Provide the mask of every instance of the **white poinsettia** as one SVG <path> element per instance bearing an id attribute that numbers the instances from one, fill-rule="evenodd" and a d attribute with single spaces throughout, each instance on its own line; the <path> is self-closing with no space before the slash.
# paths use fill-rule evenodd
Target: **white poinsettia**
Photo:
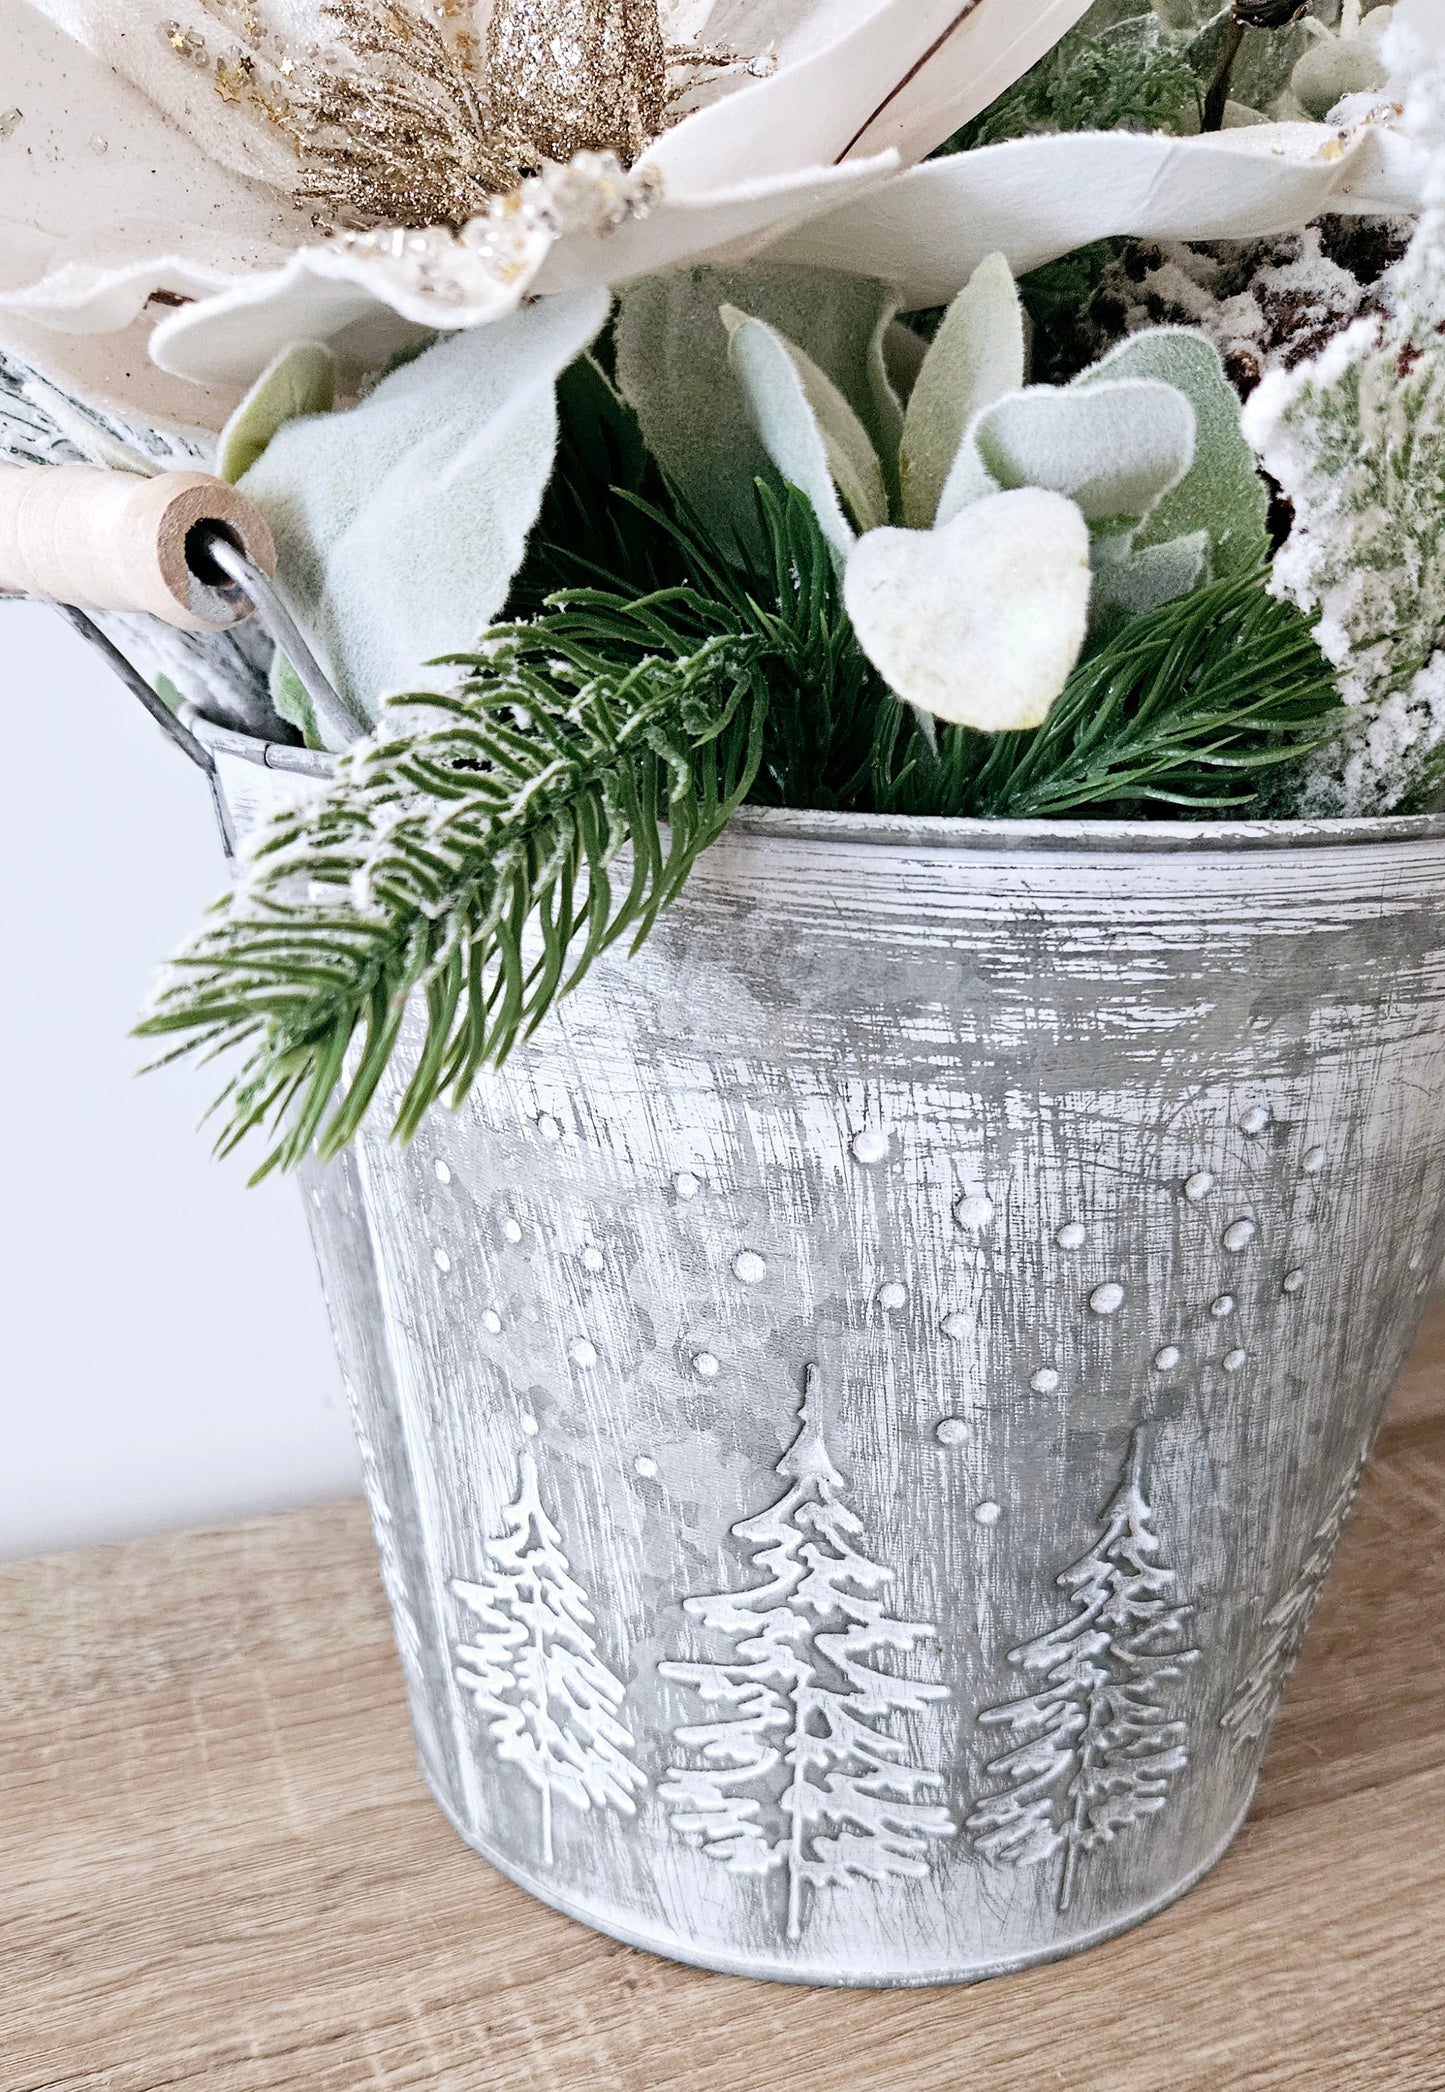
<path id="1" fill-rule="evenodd" d="M 1412 146 L 1376 124 L 1345 135 L 1318 125 L 1262 126 L 1197 140 L 1119 135 L 1032 138 L 900 172 L 995 98 L 1082 16 L 1087 0 L 661 0 L 660 34 L 672 42 L 668 80 L 683 93 L 624 157 L 591 153 L 475 209 L 457 231 L 412 214 L 397 233 L 319 235 L 296 198 L 311 177 L 298 153 L 297 79 L 355 73 L 359 21 L 423 17 L 405 0 L 0 0 L 0 344 L 83 396 L 152 423 L 218 427 L 238 392 L 294 340 L 326 340 L 346 382 L 428 331 L 476 327 L 513 311 L 524 296 L 622 284 L 698 262 L 758 256 L 875 275 L 898 286 L 905 305 L 948 300 L 992 250 L 1021 270 L 1107 233 L 1206 237 L 1288 230 L 1327 210 L 1408 211 L 1420 186 Z M 546 10 L 659 30 L 642 0 L 477 0 L 472 34 L 492 49 L 504 11 L 535 20 Z M 439 135 L 456 119 L 462 175 L 483 185 L 496 137 L 453 80 Z"/>
<path id="2" fill-rule="evenodd" d="M 590 161 L 523 200 L 480 206 L 461 240 L 412 212 L 412 239 L 320 239 L 297 195 L 307 184 L 300 82 L 357 71 L 404 82 L 414 56 L 418 95 L 460 157 L 486 153 L 491 111 L 463 106 L 471 86 L 429 76 L 436 30 L 413 0 L 163 0 L 0 0 L 0 115 L 0 342 L 85 391 L 162 419 L 165 408 L 215 422 L 221 409 L 136 370 L 129 337 L 119 354 L 70 337 L 115 333 L 139 322 L 153 293 L 188 304 L 155 344 L 161 367 L 222 389 L 245 385 L 292 339 L 325 338 L 359 371 L 430 329 L 473 326 L 513 310 L 550 260 L 548 289 L 571 289 L 665 269 L 723 249 L 749 250 L 937 143 L 957 118 L 933 110 L 940 68 L 952 84 L 943 101 L 966 116 L 1011 83 L 1085 10 L 1076 0 L 662 0 L 661 32 L 672 39 L 674 86 L 690 40 L 705 63 L 691 113 L 657 124 L 630 179 L 614 161 Z M 488 49 L 505 12 L 523 33 L 548 16 L 584 37 L 624 32 L 656 0 L 477 0 L 470 34 Z M 389 35 L 399 20 L 416 44 L 376 63 L 365 56 L 368 24 Z"/>

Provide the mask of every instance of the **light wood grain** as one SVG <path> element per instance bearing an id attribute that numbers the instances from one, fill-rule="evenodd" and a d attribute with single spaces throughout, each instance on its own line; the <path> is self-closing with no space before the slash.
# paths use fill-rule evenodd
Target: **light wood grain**
<path id="1" fill-rule="evenodd" d="M 151 477 L 83 465 L 32 467 L 0 465 L 0 592 L 13 591 L 89 608 L 148 613 L 188 632 L 224 629 L 250 613 L 247 602 L 202 581 L 188 562 L 188 534 L 204 522 L 222 527 L 267 573 L 275 572 L 276 552 L 271 530 L 255 506 L 222 480 L 197 472 L 162 472 Z"/>
<path id="2" fill-rule="evenodd" d="M 790 1990 L 688 1972 L 600 1940 L 530 1901 L 462 1847 L 420 1786 L 363 1512 L 355 1505 L 9 1567 L 0 1586 L 0 2092 L 665 2092 L 955 2092 L 978 2084 L 1002 2092 L 1442 2092 L 1445 2054 L 1445 1310 L 1436 1309 L 1392 1411 L 1272 1751 L 1253 1818 L 1233 1853 L 1193 1895 L 1131 1936 L 1067 1962 L 966 1990 L 872 1995 Z"/>

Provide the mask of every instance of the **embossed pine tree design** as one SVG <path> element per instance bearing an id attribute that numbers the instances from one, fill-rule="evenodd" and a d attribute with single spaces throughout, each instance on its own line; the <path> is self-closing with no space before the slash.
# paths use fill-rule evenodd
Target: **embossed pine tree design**
<path id="1" fill-rule="evenodd" d="M 816 1372 L 810 1368 L 797 1436 L 776 1469 L 790 1487 L 774 1507 L 731 1528 L 753 1555 L 762 1579 L 751 1588 L 685 1600 L 687 1613 L 732 1644 L 732 1657 L 719 1662 L 663 1662 L 661 1674 L 693 1688 L 716 1717 L 676 1729 L 677 1741 L 697 1759 L 674 1769 L 659 1791 L 675 1827 L 735 1873 L 787 1876 L 787 1937 L 802 1936 L 806 1892 L 928 1874 L 931 1841 L 955 1834 L 950 1813 L 931 1798 L 943 1785 L 938 1774 L 909 1763 L 909 1743 L 888 1726 L 892 1718 L 948 1698 L 947 1687 L 908 1679 L 875 1659 L 901 1658 L 935 1636 L 935 1628 L 892 1617 L 882 1597 L 894 1575 L 859 1551 L 863 1525 L 843 1500 L 846 1483 L 831 1462 L 814 1411 Z"/>
<path id="2" fill-rule="evenodd" d="M 1364 1465 L 1361 1459 L 1337 1492 L 1314 1535 L 1297 1577 L 1263 1619 L 1263 1640 L 1255 1661 L 1221 1718 L 1221 1724 L 1240 1743 L 1263 1736 L 1271 1725 L 1317 1609 L 1330 1568 L 1360 1486 Z"/>
<path id="3" fill-rule="evenodd" d="M 626 1688 L 600 1658 L 593 1633 L 596 1622 L 584 1589 L 571 1572 L 558 1531 L 542 1507 L 534 1454 L 526 1447 L 520 1454 L 518 1495 L 504 1514 L 504 1534 L 486 1543 L 490 1566 L 477 1581 L 454 1580 L 453 1591 L 479 1619 L 474 1640 L 457 1648 L 456 1677 L 490 1719 L 487 1727 L 501 1759 L 521 1767 L 541 1795 L 543 1861 L 553 1863 L 553 1805 L 558 1798 L 575 1808 L 611 1807 L 630 1817 L 647 1780 L 631 1759 L 635 1739 L 618 1717 Z"/>
<path id="4" fill-rule="evenodd" d="M 989 1764 L 1004 1788 L 977 1803 L 964 1824 L 977 1853 L 1001 1866 L 1028 1866 L 1063 1855 L 1058 1908 L 1070 1908 L 1083 1859 L 1116 1834 L 1165 1808 L 1174 1778 L 1188 1765 L 1185 1724 L 1171 1708 L 1170 1693 L 1200 1653 L 1183 1640 L 1190 1606 L 1180 1604 L 1144 1492 L 1144 1437 L 1134 1436 L 1124 1481 L 1105 1513 L 1096 1545 L 1056 1578 L 1071 1600 L 1069 1617 L 1008 1655 L 1031 1688 L 1022 1698 L 982 1711 L 979 1722 L 1011 1736 L 1011 1748 Z"/>

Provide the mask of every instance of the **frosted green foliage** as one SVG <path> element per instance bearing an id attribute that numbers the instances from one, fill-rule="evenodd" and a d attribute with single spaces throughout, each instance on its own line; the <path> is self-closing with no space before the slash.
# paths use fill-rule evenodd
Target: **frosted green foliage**
<path id="1" fill-rule="evenodd" d="M 1183 38 L 1172 34 L 1147 6 L 1125 13 L 1107 2 L 1096 7 L 1035 66 L 949 143 L 957 151 L 1042 132 L 1110 130 L 1192 132 L 1199 128 L 1200 86 Z"/>
<path id="2" fill-rule="evenodd" d="M 373 722 L 387 693 L 415 683 L 419 665 L 472 646 L 503 608 L 552 471 L 557 442 L 556 379 L 589 345 L 608 317 L 607 293 L 590 290 L 546 298 L 490 326 L 456 333 L 389 375 L 360 404 L 345 412 L 294 420 L 281 429 L 239 484 L 270 522 L 278 542 L 280 588 L 306 639 L 345 700 Z"/>
<path id="3" fill-rule="evenodd" d="M 1361 716 L 1343 745 L 1317 758 L 1307 776 L 1302 810 L 1360 814 L 1389 811 L 1414 799 L 1445 736 L 1445 433 L 1445 347 L 1437 336 L 1419 348 L 1395 321 L 1358 321 L 1310 364 L 1266 376 L 1245 409 L 1245 432 L 1294 507 L 1294 527 L 1274 566 L 1274 589 L 1317 619 L 1316 639 L 1338 672 L 1341 695 Z"/>
<path id="4" fill-rule="evenodd" d="M 1045 719 L 1079 658 L 1087 631 L 1091 583 L 1088 529 L 1076 505 L 1054 493 L 1033 488 L 991 495 L 931 532 L 879 528 L 860 539 L 847 563 L 844 600 L 859 643 L 897 695 L 922 713 L 991 733 L 1035 727 Z"/>
<path id="5" fill-rule="evenodd" d="M 1401 127 L 1430 155 L 1425 204 L 1411 248 L 1391 280 L 1392 302 L 1397 321 L 1418 346 L 1427 347 L 1445 331 L 1445 16 L 1428 0 L 1412 0 L 1394 11 L 1394 22 L 1381 47 L 1393 80 L 1407 84 Z"/>
<path id="6" fill-rule="evenodd" d="M 918 371 L 902 429 L 899 473 L 903 522 L 913 529 L 929 528 L 938 517 L 941 496 L 971 420 L 983 408 L 1024 384 L 1026 351 L 1023 309 L 1008 262 L 999 254 L 986 257 L 950 307 Z"/>
<path id="7" fill-rule="evenodd" d="M 272 361 L 231 417 L 219 439 L 216 469 L 218 476 L 234 484 L 254 465 L 283 425 L 298 417 L 332 412 L 336 401 L 336 359 L 324 344 L 303 341 L 287 348 Z"/>
<path id="8" fill-rule="evenodd" d="M 888 522 L 889 508 L 882 467 L 868 431 L 830 378 L 799 348 L 766 323 L 725 305 L 720 314 L 729 336 L 729 362 L 747 397 L 756 429 L 782 478 L 808 496 L 826 539 L 840 559 L 847 556 L 857 531 L 873 530 Z"/>
<path id="9" fill-rule="evenodd" d="M 981 411 L 971 425 L 939 505 L 938 518 L 943 524 L 983 491 L 1043 487 L 1071 498 L 1094 525 L 1107 533 L 1138 526 L 1189 471 L 1195 451 L 1195 416 L 1191 404 L 1174 386 L 1146 380 L 1120 380 L 1083 388 L 1031 387 L 1009 395 Z"/>
<path id="10" fill-rule="evenodd" d="M 1385 282 L 1389 313 L 1357 321 L 1309 363 L 1268 374 L 1245 407 L 1245 434 L 1294 507 L 1294 526 L 1274 565 L 1274 589 L 1316 619 L 1317 643 L 1339 674 L 1340 693 L 1357 714 L 1348 733 L 1309 765 L 1299 790 L 1300 811 L 1366 815 L 1439 803 L 1445 775 L 1445 282 L 1445 18 L 1426 0 L 1405 0 L 1381 45 L 1392 78 L 1406 84 L 1403 126 L 1433 157 L 1424 210 L 1407 256 Z"/>
<path id="11" fill-rule="evenodd" d="M 728 334 L 719 321 L 720 308 L 728 304 L 768 324 L 825 372 L 869 433 L 881 456 L 887 451 L 887 425 L 896 423 L 897 405 L 877 397 L 881 332 L 893 315 L 893 292 L 873 279 L 773 264 L 755 264 L 737 269 L 695 268 L 630 284 L 621 291 L 615 323 L 616 373 L 619 391 L 636 414 L 645 444 L 715 539 L 762 550 L 755 495 L 756 480 L 773 478 L 773 468 L 729 356 Z"/>
<path id="12" fill-rule="evenodd" d="M 1256 570 L 1268 555 L 1267 494 L 1241 427 L 1239 398 L 1227 377 L 1218 351 L 1204 335 L 1184 328 L 1155 328 L 1128 339 L 1074 381 L 1081 389 L 1117 379 L 1150 379 L 1169 384 L 1190 401 L 1195 413 L 1196 439 L 1192 467 L 1176 487 L 1162 497 L 1138 536 L 1140 546 L 1158 545 L 1205 530 L 1212 550 L 1212 571 L 1217 577 Z"/>

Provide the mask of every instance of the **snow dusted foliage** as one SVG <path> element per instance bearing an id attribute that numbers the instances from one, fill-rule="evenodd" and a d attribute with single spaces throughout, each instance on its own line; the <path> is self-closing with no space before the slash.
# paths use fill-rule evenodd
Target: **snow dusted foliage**
<path id="1" fill-rule="evenodd" d="M 1359 1490 L 1364 1464 L 1361 1460 L 1341 1486 L 1312 1539 L 1299 1574 L 1264 1618 L 1262 1640 L 1255 1660 L 1221 1718 L 1221 1724 L 1240 1744 L 1264 1736 L 1271 1726 L 1316 1611 L 1345 1526 Z"/>
<path id="2" fill-rule="evenodd" d="M 788 1938 L 801 1938 L 807 1893 L 928 1874 L 931 1841 L 954 1835 L 953 1818 L 935 1799 L 942 1778 L 909 1762 L 909 1743 L 889 1721 L 949 1697 L 946 1686 L 910 1680 L 873 1659 L 902 1657 L 935 1637 L 935 1627 L 900 1620 L 887 1612 L 883 1596 L 894 1575 L 859 1551 L 862 1525 L 843 1500 L 845 1481 L 832 1464 L 813 1410 L 816 1374 L 811 1368 L 798 1433 L 776 1469 L 790 1486 L 774 1507 L 731 1528 L 755 1559 L 762 1580 L 748 1589 L 685 1600 L 686 1612 L 733 1646 L 726 1660 L 663 1662 L 660 1674 L 694 1689 L 714 1715 L 704 1722 L 678 1726 L 677 1742 L 697 1758 L 673 1769 L 659 1791 L 675 1827 L 735 1873 L 786 1877 Z"/>
<path id="3" fill-rule="evenodd" d="M 541 1795 L 543 1862 L 553 1862 L 553 1803 L 557 1797 L 579 1810 L 609 1806 L 631 1817 L 647 1780 L 630 1758 L 635 1739 L 618 1717 L 626 1688 L 600 1658 L 593 1632 L 596 1623 L 585 1592 L 571 1572 L 559 1532 L 542 1507 L 533 1452 L 522 1449 L 518 1495 L 504 1515 L 504 1534 L 487 1542 L 489 1566 L 476 1581 L 454 1580 L 453 1592 L 478 1618 L 474 1640 L 457 1648 L 456 1677 L 490 1719 L 487 1727 L 502 1760 L 520 1766 Z"/>
<path id="4" fill-rule="evenodd" d="M 1357 713 L 1343 739 L 1317 756 L 1306 771 L 1297 809 L 1304 813 L 1367 815 L 1435 806 L 1445 777 L 1445 264 L 1445 33 L 1419 6 L 1390 32 L 1386 48 L 1395 76 L 1409 83 L 1404 124 L 1434 156 L 1436 174 L 1410 250 L 1384 287 L 1389 313 L 1359 320 L 1310 361 L 1266 376 L 1245 408 L 1245 433 L 1294 508 L 1292 532 L 1275 562 L 1274 588 L 1316 619 L 1319 644 L 1340 675 L 1341 694 Z"/>
<path id="5" fill-rule="evenodd" d="M 1201 1653 L 1183 1641 L 1190 1607 L 1177 1602 L 1175 1573 L 1166 1565 L 1143 1487 L 1143 1432 L 1136 1433 L 1124 1481 L 1105 1513 L 1096 1545 L 1056 1578 L 1071 1600 L 1069 1617 L 1008 1654 L 1030 1688 L 1023 1697 L 982 1711 L 979 1724 L 1008 1733 L 1011 1747 L 988 1767 L 1004 1783 L 999 1793 L 979 1800 L 964 1823 L 976 1853 L 1000 1866 L 1024 1867 L 1064 1856 L 1057 1906 L 1069 1909 L 1083 1858 L 1120 1832 L 1165 1808 L 1174 1779 L 1188 1764 L 1185 1723 L 1171 1708 L 1168 1695 Z"/>

